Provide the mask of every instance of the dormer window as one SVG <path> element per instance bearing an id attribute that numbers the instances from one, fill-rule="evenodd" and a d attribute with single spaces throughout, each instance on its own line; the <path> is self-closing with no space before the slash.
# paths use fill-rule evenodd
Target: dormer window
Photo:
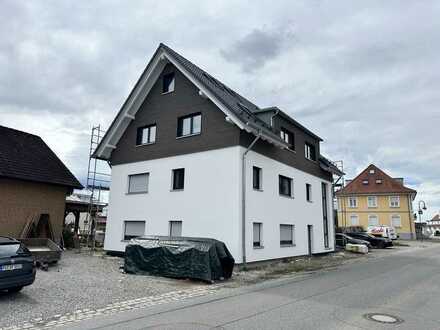
<path id="1" fill-rule="evenodd" d="M 162 92 L 163 94 L 172 92 L 174 91 L 175 83 L 175 74 L 173 73 L 168 73 L 170 74 L 165 74 L 163 77 L 163 83 Z"/>
<path id="2" fill-rule="evenodd" d="M 289 144 L 290 144 L 291 147 L 290 148 L 294 150 L 295 148 L 294 142 L 294 137 L 293 133 L 292 133 L 284 128 L 281 128 L 280 132 L 280 136 L 283 141 Z"/>
<path id="3" fill-rule="evenodd" d="M 316 154 L 315 147 L 314 145 L 307 142 L 305 144 L 305 155 L 306 159 L 313 160 L 311 161 L 316 161 Z"/>

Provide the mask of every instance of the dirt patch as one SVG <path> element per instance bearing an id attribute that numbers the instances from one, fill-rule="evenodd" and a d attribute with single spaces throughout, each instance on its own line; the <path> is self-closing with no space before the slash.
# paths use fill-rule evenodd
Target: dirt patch
<path id="1" fill-rule="evenodd" d="M 254 284 L 265 280 L 278 278 L 286 276 L 302 275 L 311 272 L 322 270 L 328 270 L 354 260 L 363 259 L 367 258 L 367 255 L 357 254 L 344 251 L 332 253 L 326 255 L 309 257 L 300 257 L 285 261 L 279 261 L 271 263 L 266 263 L 260 266 L 255 266 L 250 269 L 245 270 L 241 269 L 235 271 L 231 280 L 227 282 L 226 286 L 231 287 L 236 287 L 244 285 Z"/>

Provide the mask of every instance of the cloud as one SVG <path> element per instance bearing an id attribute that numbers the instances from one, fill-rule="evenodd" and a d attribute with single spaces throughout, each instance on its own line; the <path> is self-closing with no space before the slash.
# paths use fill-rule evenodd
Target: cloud
<path id="1" fill-rule="evenodd" d="M 410 2 L 402 6 L 400 1 L 371 1 L 367 3 L 347 1 L 275 1 L 244 2 L 226 1 L 189 4 L 185 1 L 175 1 L 172 6 L 164 2 L 131 1 L 129 7 L 123 0 L 85 2 L 69 1 L 50 3 L 43 1 L 9 1 L 5 0 L 0 11 L 0 124 L 40 134 L 79 178 L 86 176 L 89 133 L 93 124 L 109 125 L 160 42 L 164 42 L 260 106 L 277 105 L 314 132 L 323 137 L 322 152 L 334 160 L 343 159 L 348 178 L 353 177 L 370 163 L 374 163 L 394 176 L 406 178 L 409 185 L 419 191 L 417 199 L 424 199 L 428 205 L 428 216 L 440 210 L 440 152 L 439 148 L 440 106 L 440 64 L 438 60 L 440 32 L 440 3 L 436 1 Z"/>
<path id="2" fill-rule="evenodd" d="M 285 32 L 277 30 L 272 31 L 264 29 L 255 29 L 235 42 L 225 50 L 221 50 L 221 54 L 227 61 L 241 65 L 243 72 L 252 72 L 256 70 L 267 62 L 277 57 L 289 41 L 293 38 L 293 34 L 289 32 Z"/>

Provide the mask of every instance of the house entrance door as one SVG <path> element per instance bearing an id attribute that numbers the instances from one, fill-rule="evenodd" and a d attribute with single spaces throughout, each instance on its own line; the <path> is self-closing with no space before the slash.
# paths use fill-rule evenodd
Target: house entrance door
<path id="1" fill-rule="evenodd" d="M 308 240 L 308 252 L 309 256 L 312 256 L 313 252 L 313 225 L 309 225 L 307 226 Z"/>

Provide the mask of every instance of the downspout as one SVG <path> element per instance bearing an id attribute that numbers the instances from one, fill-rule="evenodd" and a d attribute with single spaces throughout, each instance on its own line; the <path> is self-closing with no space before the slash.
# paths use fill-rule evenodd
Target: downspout
<path id="1" fill-rule="evenodd" d="M 273 126 L 273 121 L 274 117 L 275 117 L 279 114 L 280 110 L 278 108 L 275 113 L 272 115 L 270 119 L 270 124 L 272 128 Z"/>
<path id="2" fill-rule="evenodd" d="M 242 260 L 243 266 L 246 266 L 246 155 L 260 138 L 261 136 L 261 132 L 258 133 L 258 134 L 242 155 Z"/>
<path id="3" fill-rule="evenodd" d="M 412 218 L 413 216 L 411 210 L 412 198 L 412 194 L 408 194 L 407 196 L 408 200 L 408 206 L 409 220 L 410 234 L 411 240 L 413 239 L 412 222 Z"/>

